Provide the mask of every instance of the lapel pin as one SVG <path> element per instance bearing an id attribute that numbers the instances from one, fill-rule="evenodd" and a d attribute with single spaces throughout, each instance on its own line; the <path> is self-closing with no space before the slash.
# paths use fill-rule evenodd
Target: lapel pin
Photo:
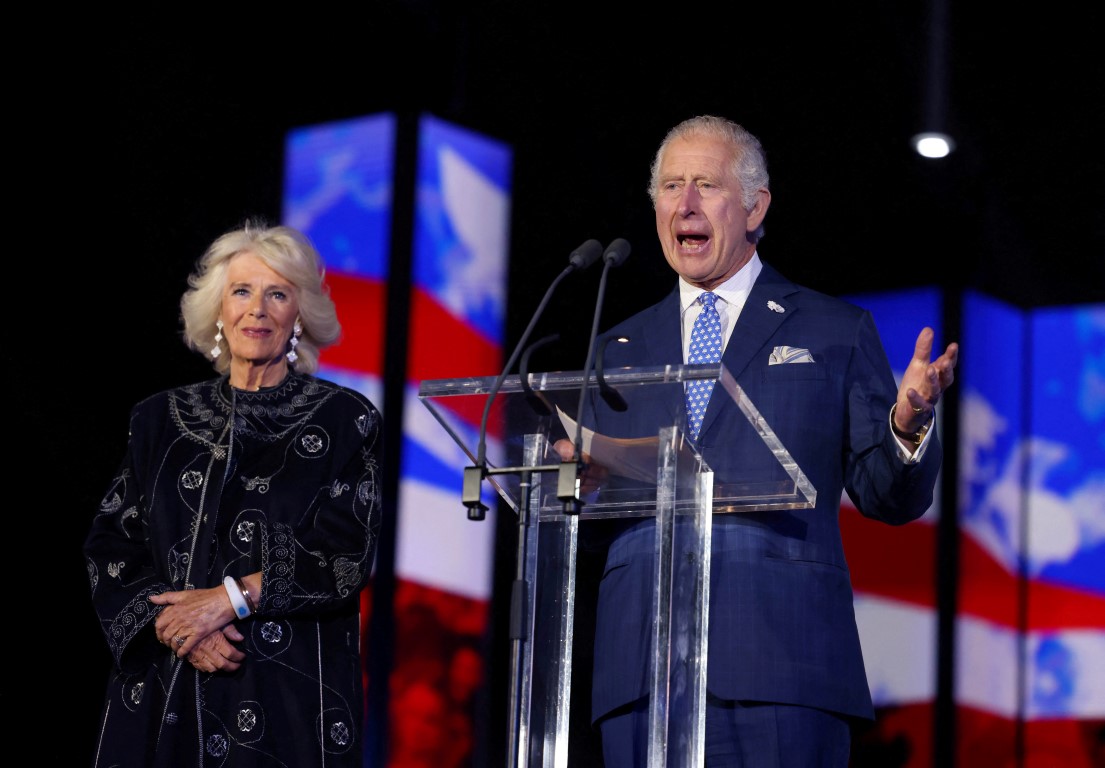
<path id="1" fill-rule="evenodd" d="M 772 300 L 767 302 L 767 307 L 771 310 L 778 313 L 784 313 L 785 309 L 779 304 Z"/>

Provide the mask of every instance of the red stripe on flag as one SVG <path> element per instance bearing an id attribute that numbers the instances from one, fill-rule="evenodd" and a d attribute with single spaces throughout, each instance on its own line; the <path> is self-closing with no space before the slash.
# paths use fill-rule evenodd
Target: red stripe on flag
<path id="1" fill-rule="evenodd" d="M 461 319 L 455 317 L 430 294 L 417 288 L 412 291 L 413 304 L 410 321 L 408 380 L 415 381 L 481 376 L 497 376 L 502 364 L 501 350 L 497 344 L 488 340 Z M 342 324 L 342 337 L 338 343 L 324 350 L 321 358 L 328 365 L 382 376 L 385 349 L 386 283 L 359 276 L 329 271 L 327 281 Z M 479 425 L 485 401 L 482 396 L 450 398 L 448 406 L 469 424 Z M 495 408 L 488 429 L 490 434 L 499 434 L 500 408 Z"/>
<path id="2" fill-rule="evenodd" d="M 342 327 L 342 337 L 337 344 L 325 349 L 319 357 L 328 365 L 382 376 L 384 351 L 386 304 L 385 283 L 363 277 L 328 271 L 326 281 L 330 288 L 332 298 L 335 302 Z"/>
<path id="3" fill-rule="evenodd" d="M 487 339 L 461 319 L 454 316 L 432 296 L 417 287 L 412 291 L 413 301 L 410 330 L 409 375 L 416 380 L 466 377 L 471 376 L 497 376 L 501 367 L 501 350 L 498 344 Z"/>
<path id="4" fill-rule="evenodd" d="M 1029 768 L 1050 768 L 1055 765 L 1067 768 L 1091 768 L 1102 765 L 1101 735 L 1105 726 L 1105 721 L 1065 719 L 1033 720 L 1018 725 L 1015 721 L 960 705 L 957 709 L 957 747 L 958 765 L 967 768 L 1004 768 L 1008 766 L 1025 766 Z M 1018 744 L 1018 727 L 1023 728 L 1023 745 Z"/>
<path id="5" fill-rule="evenodd" d="M 1087 629 L 1105 630 L 1105 595 L 1034 580 L 1029 582 L 1028 604 L 1029 608 L 1028 625 L 1031 630 L 1036 631 Z"/>
<path id="6" fill-rule="evenodd" d="M 1009 572 L 969 535 L 960 535 L 960 549 L 958 610 L 1014 629 L 1023 624 L 1031 631 L 1083 629 L 1105 629 L 1105 595 L 1033 579 L 1026 582 L 1027 621 L 1022 620 L 1018 576 Z M 855 589 L 929 607 L 935 607 L 936 526 L 917 522 L 901 526 L 890 526 L 864 518 L 848 504 L 842 504 L 840 516 L 844 546 Z"/>
<path id="7" fill-rule="evenodd" d="M 502 368 L 502 353 L 499 344 L 489 340 L 462 320 L 454 316 L 431 295 L 421 289 L 412 290 L 413 301 L 410 330 L 408 376 L 415 381 L 470 377 L 496 377 Z M 481 423 L 486 398 L 480 397 L 452 397 L 448 403 L 451 409 L 472 426 Z M 497 417 L 487 430 L 492 434 L 500 434 Z M 499 408 L 493 411 L 498 416 Z"/>
<path id="8" fill-rule="evenodd" d="M 854 588 L 858 591 L 874 594 L 931 608 L 935 607 L 935 571 L 936 533 L 935 526 L 925 523 L 915 522 L 902 526 L 893 526 L 866 518 L 848 504 L 841 504 L 840 519 L 844 547 Z"/>
<path id="9" fill-rule="evenodd" d="M 1105 595 L 1033 579 L 1024 584 L 1028 594 L 1022 596 L 1019 590 L 1023 583 L 1018 575 L 1010 572 L 971 536 L 965 533 L 960 538 L 959 610 L 1011 628 L 1018 628 L 1024 623 L 1029 631 L 1088 629 L 1105 629 Z M 1027 619 L 1022 621 L 1021 602 L 1023 596 L 1027 606 Z"/>

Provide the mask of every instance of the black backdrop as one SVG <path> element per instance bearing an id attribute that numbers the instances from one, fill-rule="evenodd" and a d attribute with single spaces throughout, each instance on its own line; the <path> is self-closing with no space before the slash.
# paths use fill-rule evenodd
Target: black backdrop
<path id="1" fill-rule="evenodd" d="M 19 520 L 9 548 L 17 598 L 5 646 L 31 680 L 4 690 L 44 756 L 90 754 L 108 656 L 91 611 L 80 547 L 92 513 L 124 447 L 127 409 L 145 394 L 209 375 L 210 367 L 180 344 L 177 303 L 190 267 L 209 241 L 253 213 L 279 220 L 284 136 L 290 128 L 387 111 L 410 115 L 426 112 L 509 143 L 515 154 L 507 346 L 512 347 L 546 287 L 583 239 L 627 237 L 634 253 L 610 278 L 604 325 L 660 297 L 673 283 L 657 245 L 645 187 L 651 155 L 666 129 L 685 117 L 710 111 L 736 119 L 762 138 L 768 154 L 774 196 L 761 255 L 795 280 L 837 294 L 925 285 L 980 290 L 1022 308 L 1105 300 L 1105 123 L 1101 108 L 1100 10 L 1049 8 L 1047 17 L 949 10 L 938 59 L 931 58 L 932 7 L 863 1 L 842 9 L 728 7 L 721 17 L 700 6 L 677 6 L 605 21 L 589 6 L 486 2 L 473 11 L 429 1 L 380 3 L 347 18 L 298 13 L 252 27 L 220 17 L 187 19 L 187 32 L 173 29 L 174 21 L 97 23 L 94 36 L 70 18 L 71 33 L 37 40 L 32 53 L 11 62 L 13 165 L 26 174 L 15 190 L 15 282 L 4 334 L 6 405 L 15 415 L 9 515 Z M 577 298 L 562 290 L 548 310 L 563 338 L 587 339 L 599 269 L 577 277 Z M 935 105 L 960 146 L 943 162 L 919 159 L 907 144 Z M 543 351 L 545 367 L 580 367 L 587 350 Z"/>

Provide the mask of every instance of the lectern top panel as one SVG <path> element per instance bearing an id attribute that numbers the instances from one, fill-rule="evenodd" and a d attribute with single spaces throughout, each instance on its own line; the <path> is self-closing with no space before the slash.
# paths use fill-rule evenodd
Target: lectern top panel
<path id="1" fill-rule="evenodd" d="M 660 432 L 674 428 L 677 442 L 674 449 L 680 473 L 710 472 L 690 443 L 682 438 L 684 384 L 694 379 L 715 379 L 714 397 L 731 397 L 747 419 L 739 433 L 742 472 L 712 478 L 714 513 L 811 508 L 816 500 L 816 491 L 735 380 L 721 364 L 622 368 L 586 377 L 580 371 L 531 373 L 523 381 L 519 376 L 443 379 L 421 382 L 418 397 L 471 464 L 477 463 L 480 426 L 489 397 L 493 396 L 486 435 L 485 480 L 516 513 L 522 506 L 520 494 L 537 487 L 538 501 L 529 505 L 543 515 L 558 515 L 564 507 L 557 494 L 557 471 L 562 460 L 552 447 L 558 440 L 567 440 L 581 449 L 584 461 L 603 468 L 607 478 L 596 491 L 581 494 L 583 517 L 613 517 L 651 514 L 656 505 L 657 472 L 670 471 L 672 465 L 658 463 Z M 545 447 L 542 459 L 525 461 L 526 437 L 539 434 Z M 456 467 L 458 499 L 465 467 Z M 693 495 L 694 482 L 676 484 Z M 595 430 L 596 422 L 611 426 L 611 431 Z"/>

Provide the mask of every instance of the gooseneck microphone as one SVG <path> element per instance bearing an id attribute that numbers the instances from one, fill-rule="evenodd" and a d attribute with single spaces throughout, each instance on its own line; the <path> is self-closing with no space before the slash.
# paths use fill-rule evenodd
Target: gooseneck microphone
<path id="1" fill-rule="evenodd" d="M 582 462 L 582 422 L 588 387 L 592 368 L 608 273 L 613 268 L 621 265 L 627 258 L 631 250 L 630 244 L 624 238 L 617 238 L 609 244 L 603 254 L 604 265 L 599 285 L 592 327 L 590 335 L 576 419 L 576 432 L 573 444 L 573 461 L 562 463 L 558 484 L 558 498 L 563 501 L 565 513 L 574 514 L 579 512 L 581 504 L 575 492 L 577 474 Z"/>
<path id="2" fill-rule="evenodd" d="M 583 270 L 595 263 L 603 252 L 601 243 L 595 239 L 589 239 L 570 253 L 569 263 L 551 283 L 504 367 L 487 395 L 479 432 L 476 462 L 474 466 L 465 468 L 462 499 L 469 510 L 469 519 L 480 520 L 484 518 L 486 509 L 481 500 L 481 486 L 486 470 L 486 431 L 492 404 L 506 377 L 524 348 L 534 328 L 560 282 L 571 273 Z"/>

